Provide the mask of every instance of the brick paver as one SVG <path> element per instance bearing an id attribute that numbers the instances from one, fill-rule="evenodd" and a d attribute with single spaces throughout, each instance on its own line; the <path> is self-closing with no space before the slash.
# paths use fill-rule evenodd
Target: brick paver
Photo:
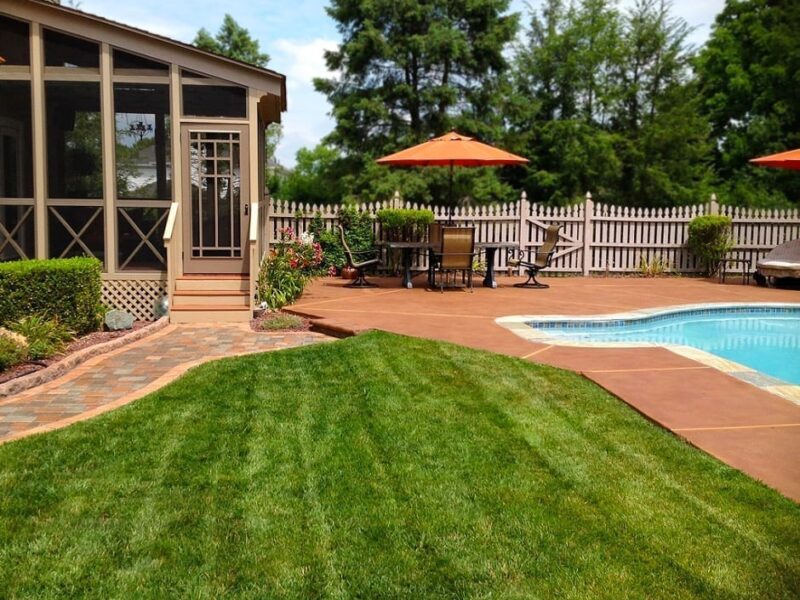
<path id="1" fill-rule="evenodd" d="M 331 339 L 318 333 L 307 332 L 285 333 L 255 333 L 246 325 L 232 324 L 204 325 L 171 325 L 141 340 L 104 355 L 93 358 L 56 380 L 7 398 L 0 400 L 0 443 L 35 433 L 57 428 L 101 413 L 134 400 L 168 383 L 193 366 L 218 358 L 260 352 L 315 343 Z"/>

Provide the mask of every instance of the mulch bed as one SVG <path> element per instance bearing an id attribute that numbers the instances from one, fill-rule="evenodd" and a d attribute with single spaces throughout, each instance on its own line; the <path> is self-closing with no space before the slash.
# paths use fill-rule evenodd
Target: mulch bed
<path id="1" fill-rule="evenodd" d="M 117 331 L 98 331 L 87 334 L 76 339 L 69 343 L 64 352 L 43 360 L 23 362 L 0 373 L 0 384 L 36 372 L 52 365 L 62 360 L 68 356 L 86 348 L 118 338 L 151 324 L 146 321 L 134 321 L 132 329 Z"/>
<path id="2" fill-rule="evenodd" d="M 279 316 L 283 316 L 292 313 L 276 312 L 271 312 L 265 311 L 250 321 L 251 329 L 256 332 L 267 333 L 283 332 L 290 331 L 294 332 L 303 331 L 311 331 L 312 327 L 312 324 L 310 319 L 303 317 L 298 317 L 302 319 L 302 324 L 297 327 L 281 329 L 275 329 L 267 330 L 262 328 L 263 323 Z"/>

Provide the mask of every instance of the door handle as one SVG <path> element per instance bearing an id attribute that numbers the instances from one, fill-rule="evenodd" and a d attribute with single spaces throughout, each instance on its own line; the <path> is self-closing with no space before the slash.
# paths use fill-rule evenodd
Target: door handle
<path id="1" fill-rule="evenodd" d="M 249 215 L 249 204 L 244 204 L 244 215 L 247 216 Z"/>

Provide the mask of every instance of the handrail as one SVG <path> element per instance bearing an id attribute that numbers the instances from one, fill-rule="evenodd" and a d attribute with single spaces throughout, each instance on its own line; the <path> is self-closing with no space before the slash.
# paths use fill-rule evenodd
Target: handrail
<path id="1" fill-rule="evenodd" d="M 251 205 L 248 239 L 249 267 L 249 292 L 251 308 L 256 309 L 256 291 L 258 274 L 260 269 L 260 262 L 258 254 L 259 212 L 259 203 Z"/>
<path id="2" fill-rule="evenodd" d="M 179 209 L 179 203 L 175 201 L 171 202 L 163 237 L 164 242 L 168 244 L 172 239 Z"/>

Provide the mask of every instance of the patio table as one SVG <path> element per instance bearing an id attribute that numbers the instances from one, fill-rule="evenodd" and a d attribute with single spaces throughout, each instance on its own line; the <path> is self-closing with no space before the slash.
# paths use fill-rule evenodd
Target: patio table
<path id="1" fill-rule="evenodd" d="M 483 282 L 483 286 L 495 289 L 497 288 L 497 283 L 495 278 L 494 261 L 497 249 L 509 249 L 518 248 L 519 244 L 515 242 L 477 242 L 475 245 L 476 250 L 485 252 L 487 268 Z"/>
<path id="2" fill-rule="evenodd" d="M 432 248 L 430 242 L 412 242 L 390 241 L 384 243 L 385 247 L 390 250 L 402 250 L 402 255 L 403 277 L 401 283 L 402 286 L 408 289 L 413 289 L 411 266 L 411 258 L 413 250 L 419 250 Z"/>

